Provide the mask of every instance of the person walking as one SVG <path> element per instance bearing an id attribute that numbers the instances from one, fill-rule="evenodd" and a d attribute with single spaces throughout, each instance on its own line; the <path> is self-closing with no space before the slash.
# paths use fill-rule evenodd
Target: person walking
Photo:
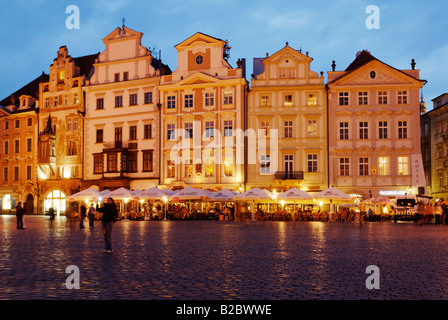
<path id="1" fill-rule="evenodd" d="M 435 225 L 437 225 L 441 226 L 442 224 L 442 201 L 440 200 L 436 203 L 434 211 L 435 215 Z"/>
<path id="2" fill-rule="evenodd" d="M 22 218 L 23 214 L 23 209 L 20 201 L 15 208 L 16 210 L 17 225 L 17 229 L 23 229 L 23 222 Z"/>
<path id="3" fill-rule="evenodd" d="M 118 217 L 118 211 L 114 201 L 110 196 L 102 207 L 99 208 L 97 204 L 96 210 L 102 213 L 102 229 L 104 237 L 105 243 L 105 253 L 113 253 L 112 246 L 112 228 Z"/>
<path id="4" fill-rule="evenodd" d="M 416 219 L 416 223 L 419 225 L 423 225 L 425 217 L 425 206 L 423 203 L 423 201 L 419 201 L 417 205 L 417 213 L 416 211 L 417 216 Z"/>
<path id="5" fill-rule="evenodd" d="M 92 202 L 89 207 L 88 214 L 89 225 L 92 230 L 94 227 L 94 222 L 95 214 L 96 212 L 94 207 L 93 202 Z"/>
<path id="6" fill-rule="evenodd" d="M 81 229 L 85 228 L 84 225 L 84 218 L 85 220 L 87 210 L 85 205 L 84 202 L 81 206 L 80 219 L 80 227 Z"/>

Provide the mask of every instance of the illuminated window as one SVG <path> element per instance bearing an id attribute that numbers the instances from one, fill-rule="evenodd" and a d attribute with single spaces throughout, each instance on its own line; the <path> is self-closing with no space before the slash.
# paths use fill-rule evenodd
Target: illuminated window
<path id="1" fill-rule="evenodd" d="M 262 107 L 266 107 L 270 106 L 270 97 L 266 95 L 264 95 L 260 97 L 260 104 Z"/>
<path id="2" fill-rule="evenodd" d="M 2 209 L 4 210 L 8 210 L 12 209 L 11 195 L 9 194 L 7 194 L 3 196 L 2 205 Z"/>
<path id="3" fill-rule="evenodd" d="M 284 95 L 283 105 L 286 106 L 292 106 L 293 104 L 293 96 L 290 94 L 286 95 Z"/>
<path id="4" fill-rule="evenodd" d="M 209 158 L 205 160 L 205 176 L 208 177 L 213 177 L 214 175 L 214 160 L 213 158 Z"/>
<path id="5" fill-rule="evenodd" d="M 310 136 L 317 136 L 317 120 L 308 120 L 307 123 L 307 135 Z"/>
<path id="6" fill-rule="evenodd" d="M 262 136 L 264 137 L 268 137 L 269 135 L 269 122 L 267 121 L 261 121 L 260 126 L 261 131 L 262 129 Z"/>
<path id="7" fill-rule="evenodd" d="M 190 159 L 185 159 L 183 160 L 184 164 L 184 167 L 185 177 L 189 178 L 193 177 L 193 167 L 192 160 Z"/>
<path id="8" fill-rule="evenodd" d="M 379 157 L 378 160 L 378 175 L 389 175 L 389 158 L 387 157 Z"/>
<path id="9" fill-rule="evenodd" d="M 307 97 L 307 105 L 309 106 L 313 106 L 317 105 L 317 98 L 316 94 L 308 94 Z"/>
<path id="10" fill-rule="evenodd" d="M 175 178 L 175 166 L 173 162 L 174 161 L 168 160 L 167 161 L 167 178 Z"/>
<path id="11" fill-rule="evenodd" d="M 58 190 L 53 190 L 45 197 L 44 204 L 44 212 L 46 212 L 51 208 L 53 208 L 58 215 L 66 211 L 66 196 L 62 191 Z"/>
<path id="12" fill-rule="evenodd" d="M 224 164 L 224 175 L 225 177 L 229 177 L 233 176 L 233 157 L 229 156 L 227 157 L 225 157 Z"/>
<path id="13" fill-rule="evenodd" d="M 233 104 L 233 92 L 231 91 L 224 91 L 223 96 L 223 103 L 224 105 L 228 105 Z"/>
<path id="14" fill-rule="evenodd" d="M 398 174 L 401 175 L 409 175 L 409 166 L 408 159 L 410 159 L 406 156 L 399 156 L 398 159 Z"/>

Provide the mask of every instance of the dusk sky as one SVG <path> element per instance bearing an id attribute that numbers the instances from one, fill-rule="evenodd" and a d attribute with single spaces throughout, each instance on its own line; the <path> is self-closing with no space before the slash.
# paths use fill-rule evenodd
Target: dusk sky
<path id="1" fill-rule="evenodd" d="M 266 53 L 272 54 L 284 47 L 286 41 L 294 49 L 301 49 L 314 59 L 311 65 L 313 72 L 330 71 L 332 59 L 336 61 L 336 70 L 344 70 L 353 60 L 357 52 L 366 49 L 378 59 L 398 69 L 410 69 L 411 59 L 415 59 L 421 78 L 429 81 L 423 88 L 424 97 L 428 110 L 432 108 L 432 99 L 448 91 L 446 77 L 448 73 L 448 21 L 444 15 L 448 10 L 448 1 L 350 0 L 327 1 L 305 0 L 165 0 L 161 1 L 119 0 L 69 1 L 56 0 L 10 1 L 0 0 L 1 7 L 0 60 L 0 99 L 6 97 L 44 72 L 49 73 L 49 68 L 60 46 L 67 45 L 70 55 L 76 57 L 96 53 L 104 50 L 103 38 L 120 25 L 124 16 L 127 27 L 144 33 L 142 45 L 162 51 L 162 60 L 174 71 L 177 65 L 176 45 L 195 33 L 200 32 L 228 41 L 231 48 L 229 63 L 235 67 L 238 58 L 246 58 L 248 81 L 252 72 L 252 60 L 256 57 L 265 57 Z M 68 5 L 77 5 L 80 11 L 80 29 L 66 29 L 66 21 L 69 16 L 65 11 Z M 376 5 L 380 11 L 379 29 L 367 29 L 366 20 L 371 15 L 365 11 L 369 5 Z"/>

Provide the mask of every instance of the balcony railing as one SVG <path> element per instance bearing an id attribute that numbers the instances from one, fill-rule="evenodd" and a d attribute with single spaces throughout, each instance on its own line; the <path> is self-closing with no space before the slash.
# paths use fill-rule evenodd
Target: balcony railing
<path id="1" fill-rule="evenodd" d="M 103 143 L 103 149 L 138 149 L 138 142 L 129 142 L 117 141 L 113 141 L 111 142 L 107 142 Z"/>
<path id="2" fill-rule="evenodd" d="M 303 171 L 277 171 L 275 174 L 275 179 L 278 180 L 303 180 L 304 176 Z"/>

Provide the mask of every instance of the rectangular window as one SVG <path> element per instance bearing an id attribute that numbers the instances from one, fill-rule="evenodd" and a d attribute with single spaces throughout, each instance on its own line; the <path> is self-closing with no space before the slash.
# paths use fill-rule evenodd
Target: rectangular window
<path id="1" fill-rule="evenodd" d="M 50 104 L 49 98 L 45 98 L 44 107 L 45 108 L 49 108 Z"/>
<path id="2" fill-rule="evenodd" d="M 205 123 L 205 137 L 208 138 L 214 137 L 214 122 L 212 121 L 208 121 L 206 122 Z"/>
<path id="3" fill-rule="evenodd" d="M 130 94 L 129 98 L 129 102 L 130 106 L 134 106 L 137 105 L 137 94 Z"/>
<path id="4" fill-rule="evenodd" d="M 339 92 L 339 106 L 341 106 L 348 105 L 349 103 L 349 93 L 347 92 Z"/>
<path id="5" fill-rule="evenodd" d="M 398 91 L 397 96 L 397 104 L 405 104 L 409 103 L 407 101 L 407 91 Z"/>
<path id="6" fill-rule="evenodd" d="M 406 139 L 408 138 L 407 121 L 398 121 L 398 139 Z"/>
<path id="7" fill-rule="evenodd" d="M 293 121 L 285 121 L 284 124 L 284 137 L 287 138 L 292 138 L 293 136 Z"/>
<path id="8" fill-rule="evenodd" d="M 225 120 L 224 123 L 224 136 L 227 137 L 232 137 L 233 135 L 233 121 L 231 120 Z"/>
<path id="9" fill-rule="evenodd" d="M 20 170 L 18 166 L 15 166 L 14 169 L 14 180 L 16 181 L 20 180 Z"/>
<path id="10" fill-rule="evenodd" d="M 409 175 L 409 163 L 408 159 L 410 159 L 406 156 L 399 156 L 398 159 L 398 175 Z"/>
<path id="11" fill-rule="evenodd" d="M 56 107 L 58 106 L 58 97 L 53 97 L 53 106 Z"/>
<path id="12" fill-rule="evenodd" d="M 175 178 L 175 171 L 176 169 L 174 164 L 173 161 L 169 160 L 167 160 L 167 168 L 166 166 L 167 172 L 167 178 Z"/>
<path id="13" fill-rule="evenodd" d="M 193 169 L 192 160 L 190 159 L 185 159 L 183 160 L 184 164 L 184 169 L 185 177 L 189 178 L 193 177 Z"/>
<path id="14" fill-rule="evenodd" d="M 175 124 L 167 124 L 167 140 L 175 140 Z"/>
<path id="15" fill-rule="evenodd" d="M 129 79 L 129 73 L 128 72 L 124 72 L 123 75 L 123 81 L 128 81 Z"/>
<path id="16" fill-rule="evenodd" d="M 260 106 L 265 107 L 271 106 L 270 105 L 270 97 L 266 95 L 260 97 Z"/>
<path id="17" fill-rule="evenodd" d="M 184 107 L 187 108 L 192 108 L 193 106 L 193 94 L 186 94 L 184 97 Z"/>
<path id="18" fill-rule="evenodd" d="M 389 175 L 389 158 L 387 157 L 379 157 L 378 160 L 378 175 Z"/>
<path id="19" fill-rule="evenodd" d="M 95 155 L 94 156 L 94 174 L 102 174 L 104 169 L 104 158 L 103 154 L 97 154 Z"/>
<path id="20" fill-rule="evenodd" d="M 119 73 L 115 73 L 114 76 L 114 80 L 115 82 L 119 82 L 120 80 L 120 74 Z"/>
<path id="21" fill-rule="evenodd" d="M 78 104 L 79 102 L 78 98 L 78 94 L 74 94 L 73 97 L 73 104 Z"/>
<path id="22" fill-rule="evenodd" d="M 361 157 L 360 159 L 359 157 L 359 176 L 368 176 L 369 174 L 369 159 L 365 157 Z"/>
<path id="23" fill-rule="evenodd" d="M 5 121 L 4 124 L 4 129 L 7 130 L 9 129 L 9 121 Z"/>
<path id="24" fill-rule="evenodd" d="M 146 150 L 142 152 L 143 156 L 143 172 L 152 172 L 153 170 L 153 150 Z"/>
<path id="25" fill-rule="evenodd" d="M 71 131 L 72 129 L 72 118 L 67 118 L 66 121 L 66 131 Z"/>
<path id="26" fill-rule="evenodd" d="M 128 173 L 137 172 L 138 170 L 137 156 L 137 152 L 128 152 L 126 156 L 126 169 Z"/>
<path id="27" fill-rule="evenodd" d="M 96 132 L 96 143 L 103 143 L 104 140 L 103 129 L 97 129 Z"/>
<path id="28" fill-rule="evenodd" d="M 123 107 L 123 97 L 121 96 L 115 96 L 115 105 L 116 109 L 118 107 Z"/>
<path id="29" fill-rule="evenodd" d="M 129 129 L 129 140 L 137 140 L 137 126 L 130 126 Z"/>
<path id="30" fill-rule="evenodd" d="M 232 177 L 233 175 L 233 158 L 231 157 L 226 157 L 224 163 L 224 176 L 227 177 Z"/>
<path id="31" fill-rule="evenodd" d="M 185 123 L 185 139 L 192 139 L 193 137 L 193 123 Z"/>
<path id="32" fill-rule="evenodd" d="M 368 92 L 358 92 L 358 105 L 368 105 Z"/>
<path id="33" fill-rule="evenodd" d="M 67 156 L 72 156 L 77 155 L 77 143 L 74 141 L 67 141 Z"/>
<path id="34" fill-rule="evenodd" d="M 349 123 L 347 122 L 340 122 L 339 125 L 339 138 L 342 140 L 348 140 L 349 138 Z"/>
<path id="35" fill-rule="evenodd" d="M 31 152 L 32 150 L 32 138 L 27 138 L 27 152 Z"/>
<path id="36" fill-rule="evenodd" d="M 167 109 L 175 109 L 176 107 L 176 97 L 173 95 L 169 96 L 167 96 Z"/>
<path id="37" fill-rule="evenodd" d="M 308 94 L 307 97 L 307 105 L 309 106 L 313 106 L 317 105 L 317 96 L 314 94 Z"/>
<path id="38" fill-rule="evenodd" d="M 205 106 L 214 106 L 214 93 L 205 93 Z"/>
<path id="39" fill-rule="evenodd" d="M 283 104 L 283 106 L 292 106 L 293 104 L 293 96 L 290 94 L 286 95 L 284 95 Z"/>
<path id="40" fill-rule="evenodd" d="M 262 136 L 264 137 L 268 137 L 269 135 L 269 122 L 267 121 L 261 121 L 260 126 L 261 131 L 262 129 Z"/>
<path id="41" fill-rule="evenodd" d="M 32 167 L 28 165 L 26 168 L 26 178 L 27 180 L 31 180 L 32 178 Z"/>
<path id="42" fill-rule="evenodd" d="M 378 126 L 379 132 L 379 139 L 388 139 L 388 125 L 387 121 L 379 121 L 379 128 Z"/>
<path id="43" fill-rule="evenodd" d="M 287 172 L 293 172 L 294 170 L 294 155 L 290 154 L 288 155 L 284 155 L 284 170 Z"/>
<path id="44" fill-rule="evenodd" d="M 261 155 L 260 162 L 260 173 L 270 173 L 270 155 Z"/>
<path id="45" fill-rule="evenodd" d="M 151 139 L 152 137 L 152 125 L 150 124 L 145 124 L 144 127 L 144 139 Z"/>
<path id="46" fill-rule="evenodd" d="M 16 153 L 20 153 L 20 140 L 16 140 L 14 141 L 15 143 L 14 148 L 14 152 Z"/>
<path id="47" fill-rule="evenodd" d="M 359 122 L 359 139 L 368 139 L 368 122 Z"/>
<path id="48" fill-rule="evenodd" d="M 8 167 L 4 167 L 4 174 L 3 179 L 4 177 L 3 181 L 6 182 L 9 180 L 8 177 L 9 172 L 8 171 Z"/>
<path id="49" fill-rule="evenodd" d="M 4 144 L 4 152 L 5 156 L 7 154 L 9 154 L 9 141 L 5 141 Z"/>
<path id="50" fill-rule="evenodd" d="M 311 137 L 313 137 L 317 136 L 317 120 L 308 120 L 307 123 L 307 135 Z"/>
<path id="51" fill-rule="evenodd" d="M 317 154 L 308 154 L 307 159 L 307 171 L 310 172 L 317 172 L 318 166 L 317 158 Z"/>
<path id="52" fill-rule="evenodd" d="M 30 127 L 32 126 L 33 120 L 32 118 L 27 118 L 27 126 Z"/>
<path id="53" fill-rule="evenodd" d="M 231 91 L 224 91 L 223 96 L 223 103 L 224 105 L 228 105 L 233 104 L 233 92 Z"/>
<path id="54" fill-rule="evenodd" d="M 205 162 L 205 177 L 214 177 L 214 159 L 212 158 L 207 158 Z"/>
<path id="55" fill-rule="evenodd" d="M 101 110 L 104 109 L 104 99 L 102 98 L 98 98 L 96 102 L 96 108 L 97 110 Z"/>
<path id="56" fill-rule="evenodd" d="M 379 91 L 378 94 L 378 104 L 380 105 L 384 105 L 388 103 L 388 100 L 387 91 Z"/>
<path id="57" fill-rule="evenodd" d="M 350 176 L 350 162 L 349 158 L 340 158 L 339 161 L 340 176 Z"/>
<path id="58" fill-rule="evenodd" d="M 68 104 L 68 96 L 66 95 L 64 95 L 64 105 L 67 106 Z"/>
<path id="59" fill-rule="evenodd" d="M 20 120 L 18 119 L 16 120 L 15 121 L 15 128 L 20 128 Z"/>
<path id="60" fill-rule="evenodd" d="M 107 168 L 108 172 L 117 172 L 117 153 L 108 153 L 107 156 Z"/>
<path id="61" fill-rule="evenodd" d="M 145 104 L 149 104 L 153 103 L 153 93 L 151 92 L 145 92 L 144 95 L 144 102 Z"/>

